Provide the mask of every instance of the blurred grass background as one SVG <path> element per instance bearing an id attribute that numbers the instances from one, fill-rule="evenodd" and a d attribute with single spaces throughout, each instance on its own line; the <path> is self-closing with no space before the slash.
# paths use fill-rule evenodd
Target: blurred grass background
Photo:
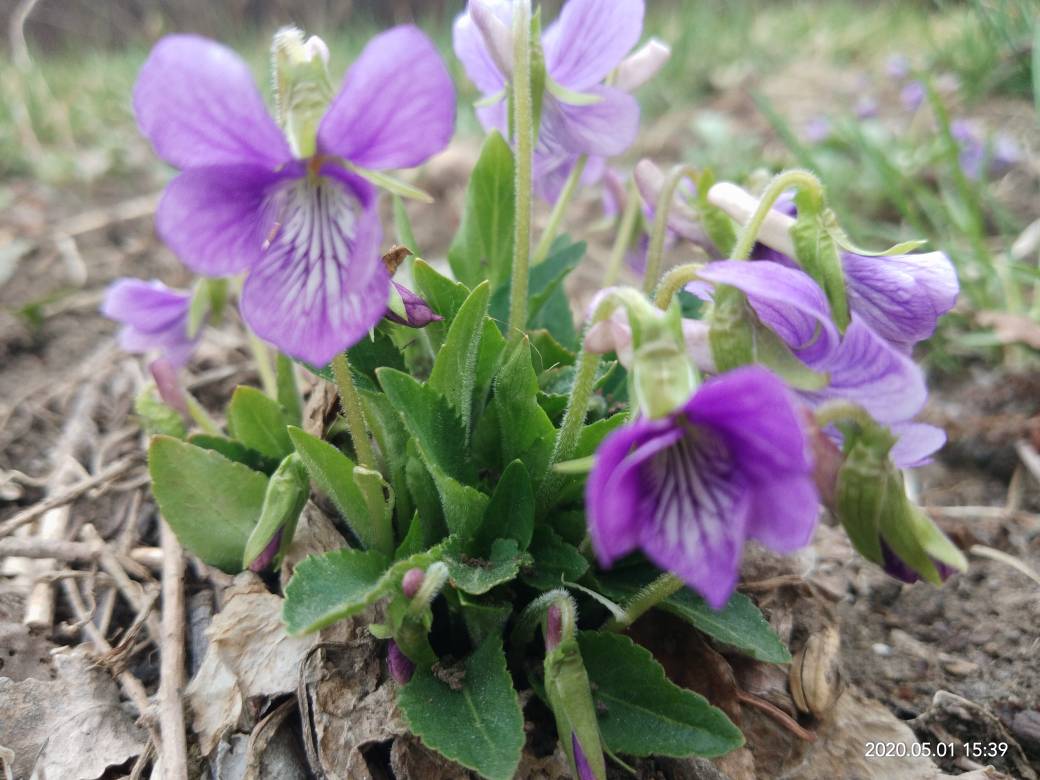
<path id="1" fill-rule="evenodd" d="M 843 224 L 858 242 L 880 248 L 907 238 L 923 237 L 952 255 L 960 270 L 968 309 L 951 319 L 934 353 L 939 361 L 1002 346 L 1003 339 L 993 331 L 972 327 L 971 312 L 993 309 L 1035 319 L 1040 315 L 1036 240 L 1014 242 L 1038 215 L 1037 55 L 1035 45 L 1040 0 L 914 0 L 901 2 L 746 0 L 649 0 L 644 36 L 655 35 L 670 43 L 674 55 L 664 71 L 638 94 L 644 109 L 644 136 L 625 164 L 644 154 L 666 165 L 681 161 L 713 168 L 718 176 L 751 183 L 784 166 L 802 165 L 820 173 Z M 462 0 L 333 1 L 233 0 L 227 2 L 118 0 L 114 2 L 0 1 L 0 18 L 7 20 L 7 47 L 0 65 L 0 180 L 33 179 L 57 187 L 89 188 L 103 181 L 165 175 L 135 130 L 128 99 L 137 70 L 155 39 L 168 32 L 196 32 L 225 40 L 252 62 L 260 84 L 266 88 L 267 46 L 273 31 L 292 22 L 326 39 L 333 53 L 331 68 L 336 79 L 373 32 L 397 22 L 416 21 L 439 43 L 456 75 L 460 96 L 460 134 L 476 136 L 481 132 L 470 107 L 477 95 L 451 54 L 451 21 L 464 5 Z M 965 127 L 970 127 L 981 175 L 965 172 Z M 907 108 L 904 89 L 919 82 L 925 96 L 917 107 Z M 1017 151 L 1017 158 L 998 171 L 998 152 Z M 560 2 L 543 2 L 545 18 L 554 18 Z"/>

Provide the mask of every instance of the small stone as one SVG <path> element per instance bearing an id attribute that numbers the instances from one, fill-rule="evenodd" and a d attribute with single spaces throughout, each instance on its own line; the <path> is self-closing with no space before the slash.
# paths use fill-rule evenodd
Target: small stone
<path id="1" fill-rule="evenodd" d="M 959 658 L 941 657 L 942 667 L 949 673 L 958 676 L 967 676 L 976 673 L 979 669 L 978 665 L 968 660 Z"/>
<path id="2" fill-rule="evenodd" d="M 892 655 L 893 651 L 892 647 L 883 643 L 874 643 L 872 646 L 872 651 L 877 655 L 883 657 L 888 657 Z"/>

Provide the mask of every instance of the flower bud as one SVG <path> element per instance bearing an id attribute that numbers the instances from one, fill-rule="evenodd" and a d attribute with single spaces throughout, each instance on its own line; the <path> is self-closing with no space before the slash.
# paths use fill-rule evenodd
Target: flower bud
<path id="1" fill-rule="evenodd" d="M 964 571 L 968 565 L 963 555 L 923 512 L 907 498 L 901 473 L 888 456 L 896 438 L 879 424 L 868 427 L 852 425 L 843 427 L 845 460 L 838 473 L 835 510 L 853 545 L 861 555 L 882 567 L 889 574 L 907 582 L 923 579 L 938 585 L 956 569 Z"/>
<path id="2" fill-rule="evenodd" d="M 392 282 L 392 287 L 386 318 L 398 324 L 414 328 L 421 328 L 432 322 L 444 319 L 433 310 L 425 300 L 412 291 L 396 282 Z"/>
<path id="3" fill-rule="evenodd" d="M 578 780 L 596 780 L 595 774 L 587 758 L 576 733 L 572 733 L 572 751 L 574 758 L 574 763 L 577 774 Z"/>
<path id="4" fill-rule="evenodd" d="M 553 604 L 548 607 L 546 617 L 545 643 L 547 651 L 552 651 L 560 644 L 563 634 L 563 618 L 561 609 L 558 605 Z"/>
<path id="5" fill-rule="evenodd" d="M 670 47 L 659 39 L 651 38 L 645 45 L 622 61 L 616 70 L 612 86 L 624 92 L 632 92 L 653 78 L 669 60 L 671 53 Z"/>
<path id="6" fill-rule="evenodd" d="M 408 570 L 403 577 L 402 582 L 402 590 L 405 596 L 410 599 L 414 598 L 421 588 L 426 573 L 421 569 L 417 567 Z"/>
<path id="7" fill-rule="evenodd" d="M 246 543 L 243 554 L 243 566 L 257 572 L 274 562 L 279 552 L 284 550 L 291 542 L 299 516 L 310 495 L 310 483 L 308 474 L 299 455 L 292 453 L 284 458 L 268 482 L 259 519 Z"/>
<path id="8" fill-rule="evenodd" d="M 388 641 L 387 658 L 388 668 L 391 676 L 398 684 L 403 685 L 407 684 L 413 676 L 415 669 L 415 665 L 401 650 L 393 639 Z"/>

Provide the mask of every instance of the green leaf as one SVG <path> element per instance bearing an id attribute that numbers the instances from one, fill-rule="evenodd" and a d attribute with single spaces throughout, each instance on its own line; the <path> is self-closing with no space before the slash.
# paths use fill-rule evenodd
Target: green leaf
<path id="1" fill-rule="evenodd" d="M 513 250 L 515 198 L 514 191 L 514 164 L 512 150 L 499 132 L 495 131 L 487 136 L 476 164 L 472 171 L 467 189 L 461 224 L 448 252 L 448 261 L 456 278 L 472 288 L 487 278 L 495 289 L 509 277 Z"/>
<path id="2" fill-rule="evenodd" d="M 562 236 L 554 242 L 546 261 L 531 267 L 529 272 L 528 305 L 528 322 L 530 327 L 544 327 L 559 340 L 558 325 L 556 313 L 552 312 L 551 320 L 547 325 L 542 317 L 543 310 L 558 293 L 566 305 L 562 284 L 567 275 L 576 267 L 584 255 L 587 245 L 583 242 L 571 243 L 568 237 Z M 512 282 L 508 279 L 495 289 L 489 307 L 490 316 L 504 327 L 508 321 L 509 300 Z M 573 334 L 573 320 L 567 303 L 567 321 Z"/>
<path id="3" fill-rule="evenodd" d="M 393 548 L 393 537 L 388 537 L 381 525 L 373 521 L 363 494 L 355 479 L 355 464 L 350 458 L 333 445 L 298 428 L 289 427 L 288 434 L 307 471 L 319 490 L 330 498 L 359 541 L 368 549 L 376 549 L 388 554 Z"/>
<path id="4" fill-rule="evenodd" d="M 381 369 L 378 373 L 379 381 L 387 397 L 399 414 L 427 463 L 460 482 L 472 484 L 476 483 L 476 470 L 468 456 L 466 434 L 458 416 L 446 399 L 432 387 L 420 383 L 408 375 L 392 369 Z"/>
<path id="5" fill-rule="evenodd" d="M 419 248 L 413 232 L 412 226 L 405 207 L 403 198 L 398 195 L 392 195 L 393 215 L 393 220 L 397 243 L 407 248 L 415 255 L 420 254 Z"/>
<path id="6" fill-rule="evenodd" d="M 221 454 L 167 436 L 156 436 L 150 444 L 148 459 L 153 491 L 162 514 L 183 545 L 205 562 L 231 573 L 240 571 L 245 545 L 260 515 L 268 480 L 265 475 L 227 459 Z"/>
<path id="7" fill-rule="evenodd" d="M 362 551 L 349 548 L 342 548 L 320 555 L 311 555 L 296 566 L 293 575 L 286 588 L 283 618 L 289 633 L 296 634 L 314 632 L 344 618 L 360 612 L 397 588 L 405 572 L 416 567 L 425 569 L 439 558 L 441 551 L 437 548 L 391 563 L 388 557 L 375 550 Z"/>
<path id="8" fill-rule="evenodd" d="M 604 742 L 611 751 L 636 756 L 720 756 L 741 746 L 744 741 L 740 731 L 724 713 L 698 694 L 678 686 L 668 680 L 661 666 L 646 649 L 635 644 L 626 636 L 608 632 L 581 632 L 578 637 L 581 654 L 591 682 L 599 716 L 599 725 Z"/>
<path id="9" fill-rule="evenodd" d="M 279 461 L 268 457 L 238 442 L 226 437 L 203 434 L 195 434 L 188 437 L 189 443 L 201 448 L 218 452 L 228 459 L 242 464 L 256 471 L 260 471 L 269 475 L 278 467 Z"/>
<path id="10" fill-rule="evenodd" d="M 524 338 L 506 361 L 495 380 L 494 401 L 500 425 L 502 459 L 505 464 L 516 459 L 522 460 L 531 474 L 542 475 L 547 467 L 556 430 L 547 414 L 537 402 L 538 383 L 531 360 L 529 340 Z"/>
<path id="11" fill-rule="evenodd" d="M 534 527 L 535 500 L 530 478 L 526 468 L 521 461 L 515 460 L 508 465 L 500 478 L 486 510 L 478 532 L 474 538 L 470 549 L 479 553 L 486 553 L 496 539 L 511 539 L 516 541 L 519 550 L 526 550 L 530 544 Z"/>
<path id="12" fill-rule="evenodd" d="M 445 342 L 437 354 L 428 384 L 444 396 L 459 416 L 468 436 L 471 420 L 474 384 L 476 377 L 477 360 L 484 327 L 484 320 L 487 310 L 490 291 L 489 285 L 485 282 L 476 287 L 459 310 L 449 328 Z"/>
<path id="13" fill-rule="evenodd" d="M 455 688 L 438 679 L 430 670 L 418 669 L 412 679 L 398 694 L 398 703 L 410 729 L 430 748 L 491 780 L 512 780 L 519 764 L 524 740 L 523 717 L 506 663 L 499 636 L 491 636 L 466 660 L 461 687 Z"/>
<path id="14" fill-rule="evenodd" d="M 475 409 L 479 411 L 484 405 L 493 380 L 500 368 L 507 343 L 505 338 L 497 326 L 492 320 L 485 318 L 482 337 L 476 365 L 474 387 Z"/>
<path id="15" fill-rule="evenodd" d="M 405 362 L 390 333 L 383 327 L 379 327 L 369 336 L 364 337 L 348 351 L 348 361 L 354 375 L 362 380 L 357 382 L 360 389 L 378 390 L 376 371 L 383 367 L 390 367 L 399 370 L 405 370 Z"/>
<path id="16" fill-rule="evenodd" d="M 493 543 L 489 557 L 485 559 L 470 557 L 464 553 L 461 543 L 448 544 L 445 549 L 445 562 L 449 568 L 450 582 L 456 589 L 470 594 L 479 595 L 487 592 L 496 586 L 514 579 L 527 558 L 519 549 L 515 539 L 498 539 Z"/>
<path id="17" fill-rule="evenodd" d="M 294 450 L 286 429 L 287 423 L 281 406 L 258 389 L 246 386 L 240 386 L 235 389 L 228 410 L 228 426 L 234 439 L 266 456 L 279 461 Z"/>
<path id="18" fill-rule="evenodd" d="M 476 469 L 469 457 L 466 434 L 454 411 L 443 397 L 430 386 L 421 384 L 406 374 L 389 369 L 382 369 L 377 373 L 385 393 L 400 415 L 437 487 L 444 518 L 449 530 L 467 538 L 478 528 L 489 498 L 471 486 L 477 479 Z"/>
<path id="19" fill-rule="evenodd" d="M 706 635 L 755 659 L 771 663 L 787 663 L 792 659 L 789 652 L 754 603 L 745 594 L 735 593 L 720 611 L 712 610 L 702 598 L 688 588 L 683 588 L 658 605 L 662 609 L 684 619 Z M 600 579 L 601 590 L 609 597 L 621 601 L 634 594 L 654 578 L 655 573 L 645 569 L 637 569 L 627 572 L 619 572 Z"/>
<path id="20" fill-rule="evenodd" d="M 560 587 L 563 582 L 577 582 L 589 568 L 589 562 L 574 545 L 569 544 L 551 528 L 543 525 L 535 530 L 529 551 L 534 559 L 533 565 L 522 576 L 523 581 L 529 585 L 540 590 L 549 590 Z"/>
<path id="21" fill-rule="evenodd" d="M 396 496 L 395 507 L 398 529 L 402 536 L 410 524 L 415 507 L 408 487 L 406 474 L 408 433 L 397 411 L 383 393 L 363 390 L 359 392 L 365 404 L 366 418 L 375 438 L 390 475 L 390 483 Z"/>
<path id="22" fill-rule="evenodd" d="M 510 602 L 486 601 L 482 600 L 478 597 L 472 597 L 460 591 L 458 595 L 463 619 L 472 643 L 476 645 L 482 644 L 490 635 L 501 636 L 503 628 L 513 613 L 513 606 Z"/>

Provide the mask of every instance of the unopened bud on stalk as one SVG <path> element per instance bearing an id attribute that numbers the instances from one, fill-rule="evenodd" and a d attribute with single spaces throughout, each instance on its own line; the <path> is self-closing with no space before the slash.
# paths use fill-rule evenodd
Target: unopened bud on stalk
<path id="1" fill-rule="evenodd" d="M 398 684 L 403 685 L 407 684 L 413 676 L 415 669 L 415 665 L 401 650 L 395 641 L 391 639 L 388 643 L 387 654 L 387 658 L 388 668 L 391 676 Z"/>
<path id="2" fill-rule="evenodd" d="M 402 590 L 405 596 L 410 599 L 415 597 L 423 583 L 425 576 L 425 572 L 421 569 L 416 567 L 408 570 L 405 574 L 402 580 Z"/>

